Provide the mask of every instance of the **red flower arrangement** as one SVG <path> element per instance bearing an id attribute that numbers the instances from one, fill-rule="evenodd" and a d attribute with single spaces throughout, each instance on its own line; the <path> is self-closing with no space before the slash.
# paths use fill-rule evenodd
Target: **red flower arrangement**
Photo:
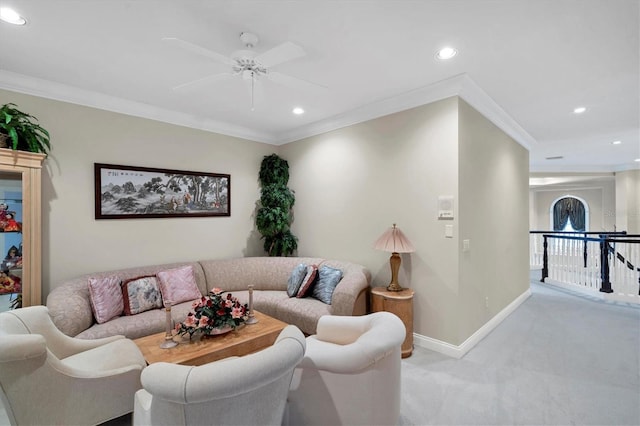
<path id="1" fill-rule="evenodd" d="M 178 334 L 183 335 L 188 333 L 191 337 L 195 332 L 200 332 L 204 334 L 219 334 L 220 330 L 228 331 L 237 327 L 247 320 L 248 305 L 239 303 L 239 300 L 230 293 L 223 294 L 222 290 L 218 288 L 213 288 L 208 296 L 203 296 L 201 299 L 194 301 L 192 306 L 193 312 L 188 313 L 184 322 L 176 324 L 175 329 Z"/>

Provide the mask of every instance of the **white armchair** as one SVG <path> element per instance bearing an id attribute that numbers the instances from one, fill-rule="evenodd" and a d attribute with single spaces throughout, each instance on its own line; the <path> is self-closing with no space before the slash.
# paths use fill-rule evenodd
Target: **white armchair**
<path id="1" fill-rule="evenodd" d="M 297 327 L 289 325 L 280 333 L 274 345 L 261 351 L 241 357 L 233 357 L 199 366 L 186 366 L 159 362 L 152 364 L 143 371 L 141 380 L 144 388 L 136 393 L 133 425 L 203 425 L 207 424 L 228 425 L 281 425 L 293 370 L 303 357 L 305 350 L 305 337 Z"/>
<path id="2" fill-rule="evenodd" d="M 33 306 L 0 313 L 0 393 L 11 424 L 84 425 L 99 424 L 133 411 L 133 396 L 140 387 L 140 374 L 146 363 L 136 344 L 120 335 L 96 340 L 85 340 L 69 337 L 58 330 L 52 321 L 45 306 Z"/>
<path id="3" fill-rule="evenodd" d="M 317 326 L 317 334 L 307 337 L 307 350 L 303 360 L 295 371 L 290 390 L 287 423 L 291 425 L 398 425 L 400 410 L 400 388 L 401 346 L 406 334 L 405 326 L 396 315 L 386 312 L 378 312 L 364 316 L 321 316 Z"/>

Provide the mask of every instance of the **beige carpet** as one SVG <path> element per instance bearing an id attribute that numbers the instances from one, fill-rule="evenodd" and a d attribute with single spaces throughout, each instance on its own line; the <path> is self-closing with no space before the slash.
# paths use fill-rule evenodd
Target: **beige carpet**
<path id="1" fill-rule="evenodd" d="M 428 350 L 417 348 L 413 356 L 403 361 L 401 425 L 640 425 L 640 307 L 600 301 L 594 298 L 532 282 L 532 296 L 462 359 L 456 360 Z"/>

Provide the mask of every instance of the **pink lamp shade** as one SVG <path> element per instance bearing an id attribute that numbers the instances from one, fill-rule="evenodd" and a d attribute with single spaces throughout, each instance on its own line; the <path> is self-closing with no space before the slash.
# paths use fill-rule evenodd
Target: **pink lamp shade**
<path id="1" fill-rule="evenodd" d="M 396 227 L 396 223 L 392 225 L 394 226 L 383 233 L 374 244 L 375 249 L 393 253 L 390 258 L 391 274 L 392 275 L 390 284 L 387 288 L 388 291 L 400 291 L 404 289 L 398 284 L 397 280 L 399 268 L 401 263 L 401 259 L 399 253 L 408 253 L 416 251 L 413 246 L 406 236 Z"/>
<path id="2" fill-rule="evenodd" d="M 415 252 L 415 249 L 409 240 L 394 223 L 393 227 L 384 232 L 376 241 L 374 244 L 375 249 L 393 253 L 408 253 Z"/>

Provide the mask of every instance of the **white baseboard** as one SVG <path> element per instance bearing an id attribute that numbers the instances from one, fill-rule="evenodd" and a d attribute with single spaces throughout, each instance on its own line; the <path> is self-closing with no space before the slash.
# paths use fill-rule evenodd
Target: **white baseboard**
<path id="1" fill-rule="evenodd" d="M 568 290 L 588 296 L 593 297 L 597 299 L 604 300 L 605 293 L 599 292 L 599 289 L 591 288 L 584 286 L 557 281 L 547 277 L 544 282 L 543 285 L 545 284 Z"/>
<path id="2" fill-rule="evenodd" d="M 461 358 L 495 328 L 531 295 L 531 290 L 529 288 L 506 307 L 492 318 L 459 346 L 455 345 L 429 337 L 414 333 L 414 345 L 435 351 L 457 359 Z"/>
<path id="3" fill-rule="evenodd" d="M 613 302 L 629 303 L 636 306 L 640 303 L 640 296 L 635 294 L 611 293 L 604 293 L 599 291 L 599 289 L 573 284 L 566 283 L 547 278 L 543 284 L 547 284 L 553 286 L 567 290 L 589 297 L 593 300 L 599 300 Z"/>

